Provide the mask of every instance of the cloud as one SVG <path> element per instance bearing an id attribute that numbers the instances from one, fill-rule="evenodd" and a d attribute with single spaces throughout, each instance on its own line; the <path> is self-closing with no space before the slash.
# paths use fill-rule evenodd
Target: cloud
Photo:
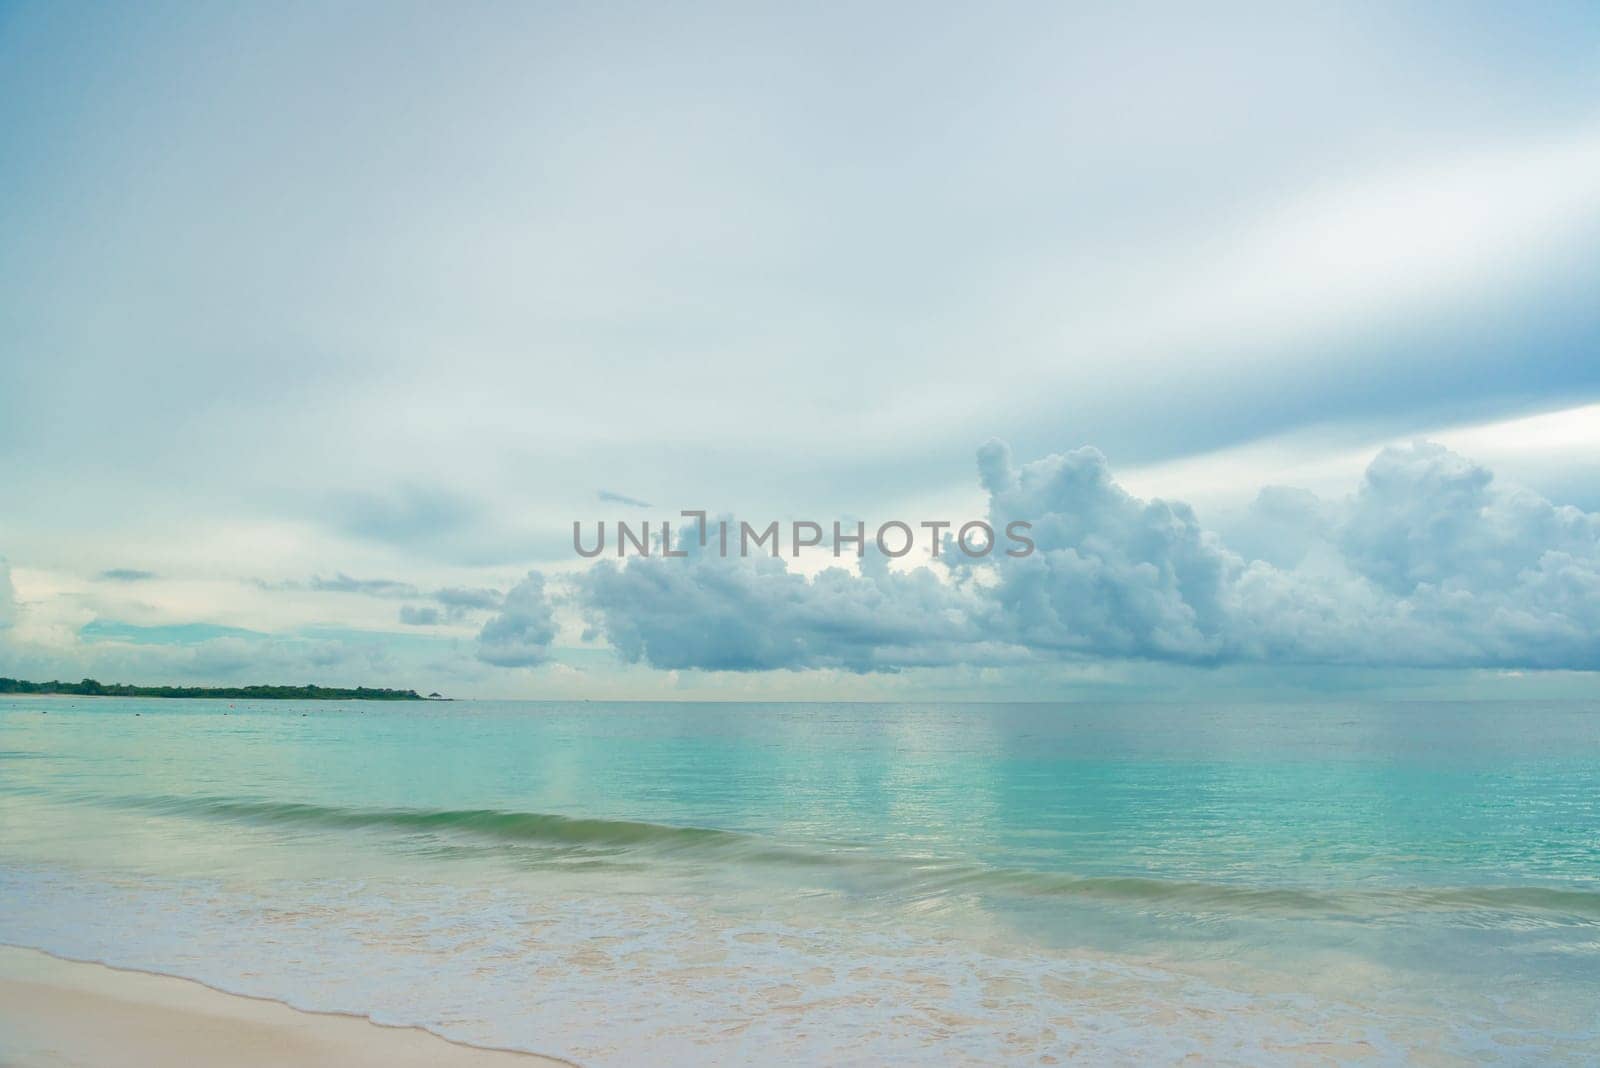
<path id="1" fill-rule="evenodd" d="M 477 680 L 486 669 L 459 654 L 455 640 L 427 635 L 331 628 L 304 628 L 298 632 L 267 634 L 197 622 L 145 627 L 108 621 L 86 626 L 80 640 L 67 644 L 29 642 L 9 644 L 3 673 L 31 679 L 95 677 L 103 681 L 148 684 L 297 683 L 407 687 L 425 691 Z"/>
<path id="2" fill-rule="evenodd" d="M 303 576 L 340 559 L 533 565 L 566 553 L 564 523 L 601 486 L 770 511 L 861 511 L 876 499 L 936 492 L 969 440 L 1005 424 L 1026 458 L 1049 452 L 1064 414 L 1114 457 L 1153 460 L 1332 418 L 1416 429 L 1439 409 L 1488 415 L 1595 394 L 1597 173 L 1584 4 L 1463 19 L 1444 8 L 1398 20 L 1203 10 L 1084 19 L 1067 9 L 975 26 L 961 78 L 948 71 L 949 21 L 854 15 L 851 39 L 902 42 L 895 77 L 874 77 L 840 46 L 839 21 L 671 20 L 670 47 L 637 45 L 620 9 L 580 23 L 484 6 L 472 32 L 488 56 L 472 79 L 392 63 L 440 38 L 444 12 L 393 18 L 392 37 L 250 24 L 251 46 L 289 60 L 216 76 L 206 57 L 229 52 L 243 19 L 128 14 L 130 30 L 92 43 L 43 5 L 17 16 L 34 45 L 0 72 L 4 99 L 83 99 L 71 112 L 19 112 L 6 167 L 4 269 L 31 282 L 0 293 L 14 351 L 54 352 L 52 360 L 0 360 L 0 435 L 12 497 L 32 504 L 5 522 L 13 555 L 92 575 L 107 544 L 170 541 L 133 562 L 203 576 L 252 559 L 260 574 Z M 530 40 L 559 58 L 582 54 L 598 39 L 641 49 L 606 94 L 592 94 L 586 62 L 525 62 Z M 572 151 L 507 154 L 501 115 L 538 114 L 541 136 Z M 403 228 L 362 207 L 378 181 L 416 215 Z M 52 397 L 71 395 L 80 417 L 72 442 L 50 432 Z M 216 102 L 195 112 L 159 74 L 181 58 L 181 76 Z M 432 165 L 441 144 L 480 178 L 465 197 L 456 172 Z M 792 181 L 810 159 L 851 159 L 825 182 Z M 751 369 L 799 364 L 807 367 L 774 391 Z M 973 374 L 972 352 L 1002 353 L 1009 374 Z M 698 233 L 695 270 L 662 271 L 682 256 L 683 233 Z M 588 93 L 584 116 L 549 111 L 540 102 Z M 117 330 L 82 311 L 117 294 Z M 317 89 L 346 69 L 371 73 L 330 93 Z M 639 173 L 652 175 L 649 198 L 618 193 Z M 778 37 L 797 62 L 761 63 Z M 147 269 L 152 246 L 174 253 L 160 275 Z M 116 59 L 129 80 L 87 77 Z M 308 91 L 284 99 L 285 72 Z M 663 61 L 695 76 L 660 78 Z"/>
<path id="3" fill-rule="evenodd" d="M 1136 498 L 1116 483 L 1102 454 L 1090 447 L 1016 466 L 1007 447 L 992 441 L 977 454 L 980 482 L 988 494 L 988 520 L 998 531 L 1013 521 L 1029 521 L 1036 552 L 1019 559 L 996 554 L 977 562 L 949 552 L 928 566 L 901 573 L 868 556 L 859 575 L 834 567 L 808 580 L 774 558 L 722 559 L 683 539 L 688 556 L 602 562 L 575 579 L 582 608 L 624 659 L 661 668 L 745 671 L 822 668 L 867 672 L 936 665 L 1106 658 L 1206 665 L 1244 663 L 1382 666 L 1594 669 L 1600 666 L 1600 516 L 1556 505 L 1529 491 L 1496 485 L 1491 472 L 1437 444 L 1420 442 L 1379 452 L 1352 497 L 1330 501 L 1285 486 L 1263 489 L 1251 516 L 1272 552 L 1242 553 L 1205 528 L 1186 502 Z"/>
<path id="4" fill-rule="evenodd" d="M 988 646 L 979 617 L 990 607 L 972 591 L 944 582 L 926 567 L 907 573 L 889 571 L 877 556 L 861 576 L 833 567 L 810 579 L 788 570 L 785 560 L 768 556 L 724 558 L 707 553 L 687 531 L 679 546 L 690 556 L 670 561 L 635 558 L 622 565 L 604 560 L 577 580 L 584 600 L 624 659 L 663 668 L 757 671 L 779 668 L 839 668 L 855 672 L 886 671 L 977 656 Z"/>
<path id="5" fill-rule="evenodd" d="M 1338 507 L 1333 525 L 1311 535 L 1312 548 L 1302 565 L 1290 571 L 1254 561 L 1236 581 L 1238 628 L 1253 654 L 1272 659 L 1393 666 L 1594 669 L 1600 666 L 1600 515 L 1554 504 L 1529 490 L 1497 486 L 1490 471 L 1435 443 L 1420 442 L 1383 450 L 1369 466 L 1357 493 Z"/>
<path id="6" fill-rule="evenodd" d="M 307 583 L 292 581 L 274 583 L 255 579 L 256 586 L 267 591 L 296 590 L 354 594 L 382 598 L 426 599 L 432 604 L 403 604 L 398 611 L 399 623 L 409 626 L 430 626 L 458 622 L 476 612 L 492 611 L 501 607 L 507 595 L 496 589 L 485 587 L 445 587 L 425 592 L 412 583 L 391 579 L 360 579 L 339 571 L 334 577 L 313 576 Z"/>
<path id="7" fill-rule="evenodd" d="M 207 623 L 190 623 L 155 625 L 140 625 L 114 620 L 96 619 L 79 628 L 79 637 L 86 642 L 117 642 L 133 644 L 168 645 L 199 645 L 223 638 L 251 639 L 266 637 L 261 632 Z"/>
<path id="8" fill-rule="evenodd" d="M 124 582 L 138 582 L 151 580 L 157 577 L 154 572 L 143 570 L 120 568 L 116 568 L 102 571 L 98 577 L 101 581 Z"/>
<path id="9" fill-rule="evenodd" d="M 1547 551 L 1593 555 L 1599 518 L 1571 508 L 1557 508 L 1534 493 L 1496 490 L 1491 472 L 1436 444 L 1418 443 L 1410 447 L 1385 449 L 1369 468 L 1339 538 L 1346 558 L 1363 574 L 1396 594 L 1411 594 L 1422 586 L 1467 585 L 1486 590 L 1504 590 L 1535 567 Z"/>
<path id="10" fill-rule="evenodd" d="M 9 565 L 4 557 L 0 557 L 0 630 L 9 629 L 15 622 L 17 615 L 17 608 L 14 589 L 11 578 Z"/>
<path id="11" fill-rule="evenodd" d="M 478 658 L 486 663 L 503 667 L 526 667 L 538 665 L 547 659 L 550 645 L 557 632 L 551 605 L 545 594 L 543 575 L 531 570 L 525 579 L 506 594 L 499 612 L 484 625 L 478 637 Z"/>
<path id="12" fill-rule="evenodd" d="M 296 581 L 272 582 L 256 579 L 255 586 L 267 591 L 309 591 L 353 594 L 382 598 L 411 599 L 426 599 L 435 603 L 429 606 L 408 605 L 401 609 L 400 622 L 417 625 L 430 625 L 443 621 L 458 621 L 473 612 L 494 610 L 502 604 L 505 595 L 501 591 L 486 587 L 447 587 L 425 592 L 412 583 L 391 579 L 359 579 L 340 571 L 332 579 L 318 575 L 303 583 Z"/>
<path id="13" fill-rule="evenodd" d="M 442 618 L 442 614 L 438 608 L 433 606 L 421 606 L 408 604 L 401 606 L 399 613 L 399 621 L 403 624 L 417 626 L 431 626 L 439 624 Z"/>
<path id="14" fill-rule="evenodd" d="M 629 507 L 646 508 L 652 507 L 650 503 L 628 496 L 603 489 L 598 491 L 597 496 L 600 501 L 610 503 L 618 503 Z"/>
<path id="15" fill-rule="evenodd" d="M 440 605 L 456 613 L 472 610 L 488 610 L 500 607 L 505 596 L 501 591 L 489 588 L 473 588 L 452 587 L 437 589 L 431 597 Z"/>
<path id="16" fill-rule="evenodd" d="M 456 488 L 404 483 L 382 491 L 329 492 L 318 497 L 311 518 L 347 537 L 397 548 L 413 554 L 457 564 L 479 565 L 525 559 L 531 544 L 542 535 L 527 527 L 508 497 L 489 494 L 470 495 Z"/>
<path id="17" fill-rule="evenodd" d="M 399 618 L 404 625 L 431 626 L 446 622 L 456 622 L 475 612 L 498 609 L 505 603 L 507 595 L 498 590 L 487 588 L 450 587 L 438 589 L 428 596 L 436 603 L 428 605 L 405 605 L 400 609 Z"/>
<path id="18" fill-rule="evenodd" d="M 383 597 L 413 597 L 417 595 L 416 587 L 408 583 L 386 579 L 356 579 L 340 571 L 331 579 L 315 576 L 310 580 L 309 589 L 320 592 L 352 593 Z"/>
<path id="19" fill-rule="evenodd" d="M 386 492 L 355 491 L 332 499 L 329 503 L 330 516 L 339 527 L 356 536 L 398 545 L 426 542 L 451 533 L 470 523 L 481 509 L 476 503 L 453 492 L 435 487 L 408 484 L 396 487 Z"/>
<path id="20" fill-rule="evenodd" d="M 979 452 L 981 480 L 990 495 L 989 520 L 998 530 L 1015 521 L 1031 522 L 1036 551 L 1023 559 L 1002 558 L 994 596 L 1006 638 L 1029 649 L 1060 653 L 1209 662 L 1225 656 L 1227 639 L 1226 581 L 1238 562 L 1202 527 L 1187 503 L 1137 499 L 1114 483 L 1103 455 L 1090 447 L 1035 462 L 1014 471 L 1007 447 L 992 441 Z"/>

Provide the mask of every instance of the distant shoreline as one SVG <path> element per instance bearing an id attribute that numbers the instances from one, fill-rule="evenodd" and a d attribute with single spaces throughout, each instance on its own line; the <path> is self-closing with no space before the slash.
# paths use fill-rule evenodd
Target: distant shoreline
<path id="1" fill-rule="evenodd" d="M 182 699 L 422 701 L 444 699 L 436 695 L 424 697 L 412 689 L 405 690 L 361 687 L 349 688 L 314 686 L 255 685 L 240 687 L 141 686 L 122 684 L 103 684 L 91 679 L 70 683 L 54 680 L 42 683 L 0 677 L 0 696 L 136 697 Z"/>

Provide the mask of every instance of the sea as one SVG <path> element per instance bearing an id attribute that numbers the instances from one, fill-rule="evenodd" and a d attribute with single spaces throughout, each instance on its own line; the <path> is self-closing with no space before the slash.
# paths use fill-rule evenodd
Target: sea
<path id="1" fill-rule="evenodd" d="M 460 1042 L 541 1052 L 583 1065 L 1600 1064 L 1600 701 L 994 704 L 469 702 L 347 703 L 60 698 L 0 698 L 0 943 L 195 979 L 219 989 L 423 1028 Z"/>

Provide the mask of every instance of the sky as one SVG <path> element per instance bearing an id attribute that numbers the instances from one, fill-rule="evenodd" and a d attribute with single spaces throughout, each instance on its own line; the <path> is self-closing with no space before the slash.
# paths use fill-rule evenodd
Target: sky
<path id="1" fill-rule="evenodd" d="M 480 697 L 1043 700 L 1188 695 L 1558 696 L 1595 693 L 1600 634 L 1600 10 L 1591 4 L 934 5 L 71 5 L 0 3 L 0 675 L 104 681 L 388 685 Z M 585 560 L 572 550 L 572 523 L 672 521 L 686 508 L 758 522 L 1019 519 L 1035 524 L 1039 551 L 1024 559 L 794 557 Z"/>

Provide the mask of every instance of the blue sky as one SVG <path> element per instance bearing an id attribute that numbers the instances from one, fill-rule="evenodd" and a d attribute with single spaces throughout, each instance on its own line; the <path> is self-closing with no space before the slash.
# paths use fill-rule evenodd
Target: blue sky
<path id="1" fill-rule="evenodd" d="M 500 696 L 1035 697 L 1237 691 L 1589 692 L 1600 630 L 1589 599 L 1600 563 L 1600 14 L 1590 5 L 1153 6 L 847 7 L 432 5 L 0 5 L 0 558 L 0 673 L 149 681 L 330 681 Z M 915 559 L 820 577 L 827 559 L 708 571 L 706 561 L 592 569 L 570 551 L 572 520 L 673 517 L 681 507 L 767 519 L 1074 517 L 1028 567 L 965 573 Z M 1076 485 L 980 483 L 980 449 L 1005 441 L 1013 472 L 1079 472 Z"/>

